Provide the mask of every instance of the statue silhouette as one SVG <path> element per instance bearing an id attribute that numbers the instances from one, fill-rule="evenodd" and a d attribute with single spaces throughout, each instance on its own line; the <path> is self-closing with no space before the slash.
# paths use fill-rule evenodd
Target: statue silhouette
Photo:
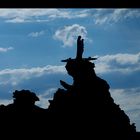
<path id="1" fill-rule="evenodd" d="M 50 105 L 48 109 L 49 112 L 52 112 L 59 116 L 61 116 L 59 120 L 62 118 L 65 120 L 64 115 L 66 118 L 66 120 L 71 120 L 71 123 L 66 123 L 70 126 L 74 126 L 73 128 L 76 132 L 76 129 L 81 132 L 76 135 L 82 135 L 82 137 L 86 137 L 93 138 L 101 139 L 103 134 L 105 139 L 121 139 L 130 140 L 135 139 L 136 129 L 135 125 L 130 123 L 130 119 L 125 113 L 119 106 L 120 105 L 115 104 L 113 99 L 109 91 L 110 87 L 108 83 L 104 80 L 97 76 L 94 70 L 95 64 L 90 60 L 94 60 L 98 59 L 89 57 L 84 59 L 82 56 L 84 49 L 84 45 L 83 40 L 80 35 L 77 40 L 77 49 L 76 58 L 72 59 L 72 57 L 61 61 L 66 63 L 65 67 L 68 73 L 73 79 L 73 84 L 71 85 L 60 79 L 60 83 L 64 89 L 58 89 L 54 95 L 54 99 L 50 101 Z M 88 131 L 86 133 L 83 131 Z M 82 127 L 81 125 L 82 122 Z"/>
<path id="2" fill-rule="evenodd" d="M 78 36 L 77 43 L 77 52 L 76 59 L 82 59 L 82 55 L 84 50 L 84 41 L 83 43 L 84 39 L 81 39 L 81 36 Z"/>

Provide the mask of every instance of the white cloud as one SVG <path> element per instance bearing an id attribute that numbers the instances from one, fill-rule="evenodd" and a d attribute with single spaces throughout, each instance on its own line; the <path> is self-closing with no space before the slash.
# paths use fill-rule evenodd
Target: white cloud
<path id="1" fill-rule="evenodd" d="M 40 8 L 42 9 L 34 8 L 36 9 L 0 9 L 0 16 L 1 18 L 5 18 L 6 20 L 6 22 L 16 23 L 29 22 L 45 22 L 53 19 L 62 18 L 72 19 L 73 18 L 83 18 L 88 16 L 89 14 L 88 10 L 83 9 L 81 10 L 77 10 L 79 11 L 72 9 L 54 9 L 50 8 L 48 9 L 44 9 Z"/>
<path id="2" fill-rule="evenodd" d="M 28 36 L 33 37 L 37 37 L 41 36 L 45 34 L 45 31 L 41 30 L 43 31 L 36 32 L 32 32 L 28 34 Z"/>
<path id="3" fill-rule="evenodd" d="M 6 48 L 0 47 L 0 52 L 6 52 L 14 49 L 15 48 L 11 47 Z"/>
<path id="4" fill-rule="evenodd" d="M 65 67 L 63 66 L 56 66 L 46 65 L 48 66 L 40 67 L 27 68 L 13 69 L 8 69 L 0 70 L 0 85 L 5 85 L 7 84 L 16 85 L 24 80 L 26 80 L 30 79 L 34 77 L 39 77 L 46 74 L 64 73 L 66 72 L 65 69 Z"/>
<path id="5" fill-rule="evenodd" d="M 95 10 L 93 15 L 94 23 L 100 25 L 107 23 L 111 23 L 109 24 L 115 23 L 121 20 L 123 20 L 128 18 L 132 19 L 130 18 L 136 18 L 140 17 L 140 14 L 139 9 L 126 9 L 123 8 L 119 9 L 97 9 L 96 12 Z"/>
<path id="6" fill-rule="evenodd" d="M 0 9 L 0 17 L 5 18 L 6 20 L 6 22 L 19 23 L 26 22 L 30 22 L 35 21 L 39 19 L 39 17 L 44 16 L 45 16 L 45 15 L 49 17 L 49 16 L 58 12 L 58 10 L 56 9 Z"/>
<path id="7" fill-rule="evenodd" d="M 97 73 L 103 73 L 116 72 L 120 72 L 126 74 L 138 71 L 140 70 L 140 53 L 134 54 L 124 54 L 118 53 L 120 54 L 108 55 L 107 55 L 99 57 L 96 63 L 96 67 L 95 68 Z"/>
<path id="8" fill-rule="evenodd" d="M 81 35 L 85 40 L 87 37 L 87 31 L 85 27 L 83 26 L 78 25 L 80 24 L 74 24 L 70 26 L 66 26 L 61 29 L 58 29 L 55 33 L 53 37 L 55 37 L 53 38 L 59 40 L 63 42 L 63 47 L 67 47 L 67 46 L 69 47 L 73 46 L 76 41 L 77 36 Z"/>
<path id="9" fill-rule="evenodd" d="M 28 20 L 23 19 L 25 18 L 18 17 L 16 17 L 12 19 L 7 19 L 6 22 L 9 23 L 7 22 L 12 23 L 19 23 L 28 22 Z"/>
<path id="10" fill-rule="evenodd" d="M 20 9 L 0 9 L 0 17 L 5 19 L 6 22 L 16 23 L 31 22 L 47 22 L 47 21 L 56 19 L 60 18 L 71 19 L 80 18 L 84 18 L 88 17 L 93 19 L 95 24 L 101 25 L 105 23 L 111 23 L 111 24 L 127 18 L 136 18 L 140 17 L 140 14 L 139 9 L 126 9 L 122 8 L 112 9 L 107 9 L 103 8 L 99 9 L 92 8 L 94 9 L 63 9 L 56 9 L 52 8 L 46 9 L 40 8 L 42 9 L 37 8 L 33 9 L 22 9 L 18 8 Z"/>

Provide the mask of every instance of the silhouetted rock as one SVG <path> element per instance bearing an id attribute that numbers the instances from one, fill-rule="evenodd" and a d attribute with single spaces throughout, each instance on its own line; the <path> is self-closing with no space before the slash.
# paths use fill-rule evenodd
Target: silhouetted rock
<path id="1" fill-rule="evenodd" d="M 14 134 L 14 139 L 18 138 L 20 135 L 22 138 L 23 139 L 27 139 L 27 135 L 28 136 L 32 135 L 32 139 L 36 138 L 38 136 L 43 132 L 43 128 L 45 128 L 41 125 L 45 122 L 47 111 L 47 110 L 40 107 L 36 105 L 35 104 L 36 101 L 39 101 L 39 99 L 34 92 L 32 92 L 28 90 L 24 90 L 18 91 L 17 89 L 14 93 L 13 91 L 13 103 L 6 105 L 1 105 L 0 108 L 0 129 L 1 135 L 0 137 L 3 137 L 8 139 L 12 135 L 8 135 L 9 133 Z"/>
<path id="2" fill-rule="evenodd" d="M 91 139 L 97 138 L 98 139 L 102 138 L 104 135 L 104 139 L 120 139 L 131 140 L 135 138 L 136 132 L 136 128 L 134 124 L 130 124 L 130 119 L 125 113 L 119 106 L 120 105 L 115 104 L 113 99 L 110 94 L 109 89 L 110 88 L 107 82 L 97 76 L 94 70 L 95 64 L 89 60 L 96 60 L 96 58 L 82 58 L 83 49 L 83 41 L 79 35 L 77 42 L 77 55 L 75 59 L 70 58 L 62 61 L 62 62 L 66 62 L 66 69 L 69 75 L 73 77 L 73 84 L 71 85 L 61 80 L 60 82 L 64 89 L 58 89 L 54 95 L 54 99 L 50 101 L 49 112 L 53 113 L 61 118 L 61 121 L 66 120 L 71 122 L 69 124 L 67 121 L 67 127 L 70 126 L 76 131 L 77 130 L 81 133 L 77 133 L 83 137 L 87 137 Z"/>
<path id="3" fill-rule="evenodd" d="M 44 111 L 44 109 L 37 106 L 35 104 L 36 101 L 39 101 L 39 99 L 36 95 L 36 94 L 28 90 L 23 90 L 19 91 L 15 90 L 17 91 L 13 92 L 13 103 L 10 104 L 6 106 L 2 106 L 0 107 L 1 109 L 0 111 L 6 112 L 9 113 L 7 112 L 16 113 L 23 113 L 21 114 L 25 113 L 23 114 L 27 113 L 40 112 Z"/>
<path id="4" fill-rule="evenodd" d="M 28 133 L 34 135 L 31 137 L 36 138 L 37 134 L 43 138 L 51 136 L 52 140 L 56 134 L 57 139 L 69 138 L 70 139 L 94 139 L 98 140 L 102 139 L 121 140 L 119 139 L 128 140 L 138 140 L 140 137 L 140 133 L 136 132 L 136 128 L 134 123 L 131 124 L 129 118 L 123 110 L 116 104 L 111 96 L 109 91 L 110 87 L 108 83 L 103 79 L 97 76 L 94 70 L 95 64 L 90 61 L 98 59 L 89 57 L 87 58 L 81 58 L 84 50 L 84 40 L 79 36 L 77 40 L 77 49 L 76 58 L 72 59 L 73 58 L 62 60 L 62 62 L 67 62 L 65 67 L 68 73 L 73 79 L 73 84 L 71 85 L 62 80 L 60 82 L 64 89 L 59 88 L 54 95 L 53 99 L 49 101 L 50 103 L 48 109 L 44 109 L 39 107 L 35 105 L 35 102 L 40 100 L 39 99 L 34 92 L 27 90 L 16 91 L 12 94 L 14 99 L 13 103 L 6 106 L 2 105 L 0 107 L 0 120 L 4 122 L 8 120 L 7 126 L 13 125 L 16 126 L 16 131 L 18 131 L 18 128 L 22 129 L 27 136 Z M 27 129 L 23 129 L 24 126 Z M 30 130 L 34 132 L 32 134 Z"/>

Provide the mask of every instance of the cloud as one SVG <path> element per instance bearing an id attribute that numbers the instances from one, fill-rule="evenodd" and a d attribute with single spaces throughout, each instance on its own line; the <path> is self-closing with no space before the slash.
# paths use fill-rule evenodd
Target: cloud
<path id="1" fill-rule="evenodd" d="M 124 54 L 118 53 L 120 54 L 108 55 L 102 56 L 97 60 L 95 70 L 96 68 L 97 73 L 105 73 L 116 72 L 120 72 L 124 74 L 127 74 L 132 73 L 138 71 L 140 71 L 140 53 L 134 54 Z"/>
<path id="2" fill-rule="evenodd" d="M 54 93 L 56 92 L 57 88 L 51 88 L 47 90 L 43 93 L 38 96 L 40 100 L 39 102 L 36 102 L 36 106 L 37 105 L 43 108 L 48 108 L 49 104 L 50 104 L 49 101 L 50 100 L 54 99 L 53 98 Z"/>
<path id="3" fill-rule="evenodd" d="M 16 85 L 21 82 L 25 80 L 28 80 L 35 77 L 40 77 L 47 74 L 55 74 L 59 73 L 59 74 L 63 73 L 63 75 L 66 71 L 65 72 L 65 67 L 63 66 L 56 66 L 46 65 L 48 66 L 40 67 L 27 68 L 13 69 L 8 69 L 0 70 L 0 85 L 5 85 L 10 84 L 14 86 L 15 85 Z"/>
<path id="4" fill-rule="evenodd" d="M 126 9 L 122 8 L 124 9 L 120 8 L 122 9 L 96 9 L 96 12 L 95 10 L 93 16 L 94 22 L 95 24 L 100 25 L 107 23 L 111 23 L 109 24 L 115 23 L 117 22 L 125 19 L 138 18 L 140 17 L 140 14 L 139 9 Z"/>
<path id="5" fill-rule="evenodd" d="M 0 9 L 0 17 L 5 19 L 6 22 L 12 23 L 16 23 L 31 22 L 47 22 L 47 21 L 56 19 L 61 18 L 71 19 L 76 18 L 84 18 L 88 16 L 89 12 L 87 11 L 90 11 L 85 9 L 83 10 L 66 9 L 53 9 L 55 8 L 44 9 L 40 8 L 42 9 L 34 8 L 36 9 Z"/>
<path id="6" fill-rule="evenodd" d="M 6 52 L 14 49 L 15 48 L 11 47 L 6 48 L 0 47 L 0 52 Z"/>
<path id="7" fill-rule="evenodd" d="M 39 9 L 35 8 L 37 9 L 0 9 L 0 17 L 5 19 L 6 22 L 17 23 L 30 22 L 34 22 L 39 20 L 41 18 L 39 17 L 45 16 L 45 15 L 49 17 L 49 16 L 54 14 L 58 12 L 58 10 L 56 9 Z"/>
<path id="8" fill-rule="evenodd" d="M 8 19 L 5 21 L 8 23 L 21 23 L 29 21 L 24 19 L 25 18 L 18 17 L 14 17 L 16 18 Z"/>
<path id="9" fill-rule="evenodd" d="M 124 109 L 127 111 L 131 111 L 135 109 L 135 110 L 139 109 L 140 111 L 140 93 L 139 95 L 140 91 L 140 87 L 135 87 L 137 88 L 133 88 L 119 89 L 112 89 L 110 90 L 111 94 L 114 99 L 116 103 L 120 104 L 123 108 Z"/>
<path id="10" fill-rule="evenodd" d="M 136 88 L 119 89 L 112 89 L 110 90 L 111 94 L 111 95 L 113 98 L 116 104 L 120 105 L 120 108 L 124 110 L 129 117 L 131 122 L 134 123 L 136 123 L 137 130 L 140 130 L 140 93 L 139 95 L 140 91 L 140 87 L 136 87 Z"/>
<path id="11" fill-rule="evenodd" d="M 52 8 L 46 9 L 40 8 L 42 9 L 37 8 L 33 9 L 22 9 L 18 8 L 20 9 L 0 9 L 0 18 L 6 19 L 4 20 L 7 22 L 11 23 L 15 23 L 34 22 L 47 22 L 51 20 L 59 19 L 60 18 L 71 19 L 84 18 L 89 17 L 87 18 L 92 18 L 95 24 L 100 25 L 107 23 L 111 23 L 109 24 L 115 23 L 121 20 L 135 18 L 139 18 L 140 16 L 140 14 L 139 9 L 126 9 L 122 8 L 112 9 L 107 9 L 103 8 L 99 9 L 100 8 L 94 9 L 96 8 L 90 9 L 58 9 Z"/>
<path id="12" fill-rule="evenodd" d="M 81 35 L 85 40 L 87 37 L 87 31 L 85 27 L 83 26 L 78 25 L 80 24 L 74 24 L 70 26 L 65 26 L 61 29 L 58 29 L 55 33 L 53 37 L 55 39 L 63 42 L 63 47 L 72 47 L 76 41 L 77 37 L 77 36 Z"/>
<path id="13" fill-rule="evenodd" d="M 9 99 L 10 100 L 6 99 L 0 99 L 0 105 L 7 105 L 11 103 L 13 103 L 13 101 Z"/>
<path id="14" fill-rule="evenodd" d="M 41 36 L 45 34 L 45 31 L 41 30 L 43 31 L 36 32 L 32 32 L 28 34 L 28 36 L 33 37 L 37 37 Z"/>

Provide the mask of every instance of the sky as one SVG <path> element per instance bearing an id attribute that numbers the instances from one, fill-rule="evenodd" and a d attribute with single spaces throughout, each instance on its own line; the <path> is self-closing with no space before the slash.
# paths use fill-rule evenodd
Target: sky
<path id="1" fill-rule="evenodd" d="M 84 40 L 84 52 L 83 57 L 99 57 L 95 62 L 95 71 L 97 75 L 107 81 L 110 86 L 110 93 L 116 104 L 120 105 L 120 106 L 130 118 L 131 123 L 135 123 L 137 131 L 140 131 L 140 9 L 127 9 L 119 8 L 115 9 L 111 8 L 107 9 L 103 8 L 75 8 L 42 9 L 35 8 L 29 9 L 4 9 L 0 9 L 0 104 L 4 104 L 6 105 L 13 102 L 12 97 L 12 93 L 16 90 L 26 89 L 36 93 L 40 100 L 36 104 L 41 107 L 47 108 L 49 104 L 48 100 L 52 99 L 55 92 L 58 88 L 62 88 L 59 81 L 63 80 L 72 85 L 72 78 L 67 73 L 65 69 L 65 64 L 61 60 L 69 58 L 75 58 L 76 52 L 76 42 L 78 35 L 81 35 Z"/>

